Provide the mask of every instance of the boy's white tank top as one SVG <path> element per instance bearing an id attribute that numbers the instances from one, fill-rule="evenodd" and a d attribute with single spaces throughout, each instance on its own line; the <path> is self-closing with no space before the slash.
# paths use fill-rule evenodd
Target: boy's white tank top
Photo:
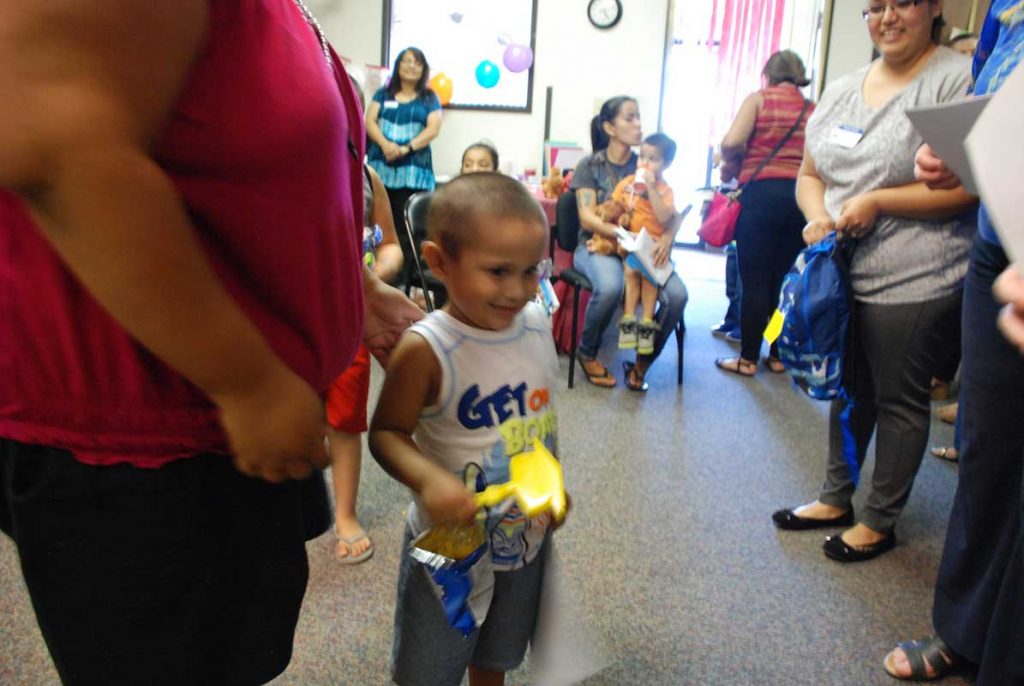
<path id="1" fill-rule="evenodd" d="M 531 302 L 505 331 L 480 330 L 458 321 L 444 311 L 436 311 L 409 328 L 428 342 L 439 361 L 442 373 L 437 403 L 423 409 L 413 438 L 424 455 L 463 478 L 469 464 L 480 467 L 487 484 L 507 482 L 509 458 L 532 449 L 534 438 L 539 438 L 557 457 L 556 420 L 551 397 L 558 375 L 558 365 L 549 320 L 539 306 Z M 494 528 L 491 537 L 491 555 L 496 570 L 517 569 L 531 560 L 538 552 L 548 526 L 547 516 L 528 520 L 513 506 Z M 416 535 L 431 525 L 416 498 L 409 511 L 409 524 Z"/>

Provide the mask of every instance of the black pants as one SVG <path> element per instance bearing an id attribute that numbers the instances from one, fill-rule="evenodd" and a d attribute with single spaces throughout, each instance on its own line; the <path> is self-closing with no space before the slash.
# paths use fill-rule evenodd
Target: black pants
<path id="1" fill-rule="evenodd" d="M 267 682 L 287 668 L 308 573 L 305 540 L 325 531 L 331 521 L 323 478 L 275 485 L 242 476 L 224 456 L 201 456 L 180 460 L 159 469 L 140 469 L 127 465 L 96 467 L 81 464 L 64 451 L 0 440 L 0 527 L 16 543 L 24 576 L 41 631 L 63 683 L 72 685 L 205 684 L 255 685 Z"/>
<path id="2" fill-rule="evenodd" d="M 780 287 L 785 276 L 803 247 L 802 232 L 805 220 L 795 200 L 795 181 L 790 179 L 769 179 L 750 183 L 744 190 L 741 197 L 742 208 L 736 227 L 737 253 L 742 290 L 740 314 L 742 336 L 741 357 L 751 361 L 758 361 L 764 330 L 778 302 Z"/>
<path id="3" fill-rule="evenodd" d="M 994 279 L 1008 265 L 1002 249 L 979 238 L 975 244 L 965 286 L 963 314 L 963 354 L 959 413 L 962 418 L 962 443 L 958 471 L 958 484 L 937 579 L 933 615 L 936 631 L 956 652 L 981 665 L 977 686 L 1011 686 L 1024 684 L 1024 542 L 1021 528 L 1024 467 L 1024 360 L 995 327 L 999 307 L 991 292 Z"/>
<path id="4" fill-rule="evenodd" d="M 875 465 L 871 482 L 859 520 L 876 531 L 887 532 L 893 528 L 908 498 L 925 450 L 930 426 L 930 381 L 943 352 L 943 338 L 961 314 L 962 293 L 958 292 L 936 300 L 913 304 L 879 305 L 855 302 L 852 311 L 852 392 L 855 403 L 850 422 L 856 444 L 858 462 L 862 464 L 872 435 L 876 436 Z M 846 401 L 832 401 L 830 421 L 828 466 L 819 501 L 848 509 L 855 487 L 842 453 L 842 434 L 838 416 Z"/>

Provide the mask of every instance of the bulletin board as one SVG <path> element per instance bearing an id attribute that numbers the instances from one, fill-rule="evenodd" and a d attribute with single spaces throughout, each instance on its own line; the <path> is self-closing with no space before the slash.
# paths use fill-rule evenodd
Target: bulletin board
<path id="1" fill-rule="evenodd" d="M 382 63 L 389 69 L 393 67 L 396 56 L 406 47 L 415 46 L 423 52 L 429 65 L 432 78 L 446 77 L 452 93 L 445 106 L 449 108 L 530 112 L 532 108 L 532 89 L 537 7 L 537 0 L 384 0 Z"/>

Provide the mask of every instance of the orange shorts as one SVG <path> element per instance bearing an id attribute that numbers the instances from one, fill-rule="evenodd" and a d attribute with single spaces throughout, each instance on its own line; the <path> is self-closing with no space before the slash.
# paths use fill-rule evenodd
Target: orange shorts
<path id="1" fill-rule="evenodd" d="M 327 419 L 330 426 L 336 430 L 356 434 L 367 431 L 367 409 L 370 375 L 370 355 L 365 345 L 361 345 L 350 366 L 336 379 L 328 390 L 326 403 Z"/>

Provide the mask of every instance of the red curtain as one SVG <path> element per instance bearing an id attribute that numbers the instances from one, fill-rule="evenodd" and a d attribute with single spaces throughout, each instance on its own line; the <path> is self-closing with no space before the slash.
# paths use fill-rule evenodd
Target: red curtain
<path id="1" fill-rule="evenodd" d="M 714 116 L 712 123 L 712 140 L 717 143 L 724 136 L 743 100 L 752 92 L 760 88 L 760 74 L 768 58 L 779 49 L 786 0 L 709 0 L 713 3 L 709 45 L 713 51 L 717 43 L 718 70 L 716 83 Z"/>

